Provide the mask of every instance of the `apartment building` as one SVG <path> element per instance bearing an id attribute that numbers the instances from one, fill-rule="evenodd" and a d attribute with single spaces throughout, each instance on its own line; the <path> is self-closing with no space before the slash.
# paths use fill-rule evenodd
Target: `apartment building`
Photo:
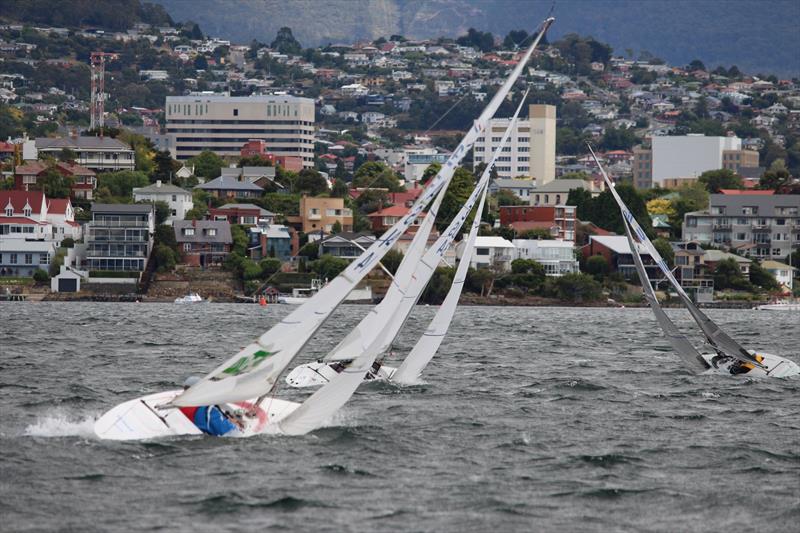
<path id="1" fill-rule="evenodd" d="M 683 241 L 696 241 L 703 244 L 708 243 L 735 250 L 742 254 L 760 259 L 783 260 L 791 252 L 800 247 L 800 195 L 777 195 L 770 191 L 756 191 L 722 190 L 720 194 L 710 194 L 709 210 L 688 213 L 684 216 Z"/>
<path id="2" fill-rule="evenodd" d="M 708 137 L 702 134 L 690 134 L 685 136 L 656 136 L 652 138 L 651 148 L 640 146 L 634 148 L 633 175 L 635 187 L 644 189 L 658 186 L 679 185 L 692 182 L 706 171 L 726 168 L 738 173 L 743 168 L 758 168 L 759 158 L 758 152 L 742 148 L 742 140 L 737 137 Z"/>
<path id="3" fill-rule="evenodd" d="M 330 233 L 335 223 L 339 222 L 342 231 L 351 232 L 353 228 L 353 214 L 351 209 L 344 207 L 344 200 L 340 198 L 309 197 L 304 195 L 300 200 L 299 215 L 286 217 L 288 222 L 293 225 L 296 229 L 305 233 Z"/>
<path id="4" fill-rule="evenodd" d="M 518 120 L 508 142 L 502 149 L 501 155 L 497 159 L 496 166 L 498 177 L 505 178 L 514 178 L 520 176 L 529 176 L 535 180 L 538 187 L 555 180 L 556 107 L 548 105 L 533 104 L 529 108 L 529 118 L 525 120 Z M 490 161 L 510 122 L 511 118 L 497 118 L 490 121 L 486 129 L 475 143 L 473 160 L 475 165 Z"/>
<path id="5" fill-rule="evenodd" d="M 104 172 L 124 170 L 135 170 L 135 159 L 134 150 L 124 142 L 110 137 L 73 136 L 60 138 L 36 138 L 35 147 L 39 154 L 46 154 L 56 158 L 65 150 L 72 151 L 76 156 L 74 162 L 81 166 L 97 172 Z"/>
<path id="6" fill-rule="evenodd" d="M 172 156 L 179 160 L 184 160 L 194 156 L 207 149 L 225 157 L 240 157 L 242 148 L 245 144 L 260 140 L 264 142 L 270 153 L 280 157 L 301 157 L 304 169 L 313 167 L 315 107 L 313 99 L 284 95 L 231 96 L 226 93 L 194 93 L 187 96 L 167 96 L 165 108 L 167 133 L 172 139 Z"/>
<path id="7" fill-rule="evenodd" d="M 512 241 L 515 248 L 515 258 L 533 260 L 543 265 L 547 276 L 558 277 L 566 274 L 579 272 L 579 263 L 575 256 L 574 242 L 559 240 L 547 240 L 515 239 Z"/>
<path id="8" fill-rule="evenodd" d="M 85 235 L 87 245 L 86 258 L 83 266 L 87 270 L 143 272 L 153 246 L 152 236 L 155 230 L 155 219 L 153 204 L 106 204 L 94 203 L 91 208 L 92 220 L 87 224 Z"/>

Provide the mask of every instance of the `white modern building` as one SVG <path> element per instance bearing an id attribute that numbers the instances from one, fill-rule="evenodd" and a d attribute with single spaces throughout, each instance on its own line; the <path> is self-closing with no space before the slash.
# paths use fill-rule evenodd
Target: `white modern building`
<path id="1" fill-rule="evenodd" d="M 187 96 L 167 96 L 165 106 L 167 134 L 174 139 L 172 153 L 177 160 L 189 159 L 204 150 L 210 150 L 224 157 L 239 157 L 242 146 L 252 140 L 263 140 L 271 153 L 280 156 L 301 157 L 305 168 L 313 168 L 315 105 L 313 99 L 284 95 L 232 96 L 226 93 L 193 93 Z"/>
<path id="2" fill-rule="evenodd" d="M 405 164 L 404 175 L 407 182 L 418 182 L 422 177 L 426 169 L 433 163 L 444 164 L 449 156 L 447 153 L 441 153 L 435 148 L 419 148 L 415 149 L 405 149 Z"/>
<path id="3" fill-rule="evenodd" d="M 533 104 L 529 108 L 529 118 L 525 120 L 518 120 L 508 143 L 504 146 L 496 164 L 498 177 L 509 178 L 524 176 L 534 178 L 538 187 L 555 180 L 556 107 L 548 105 Z M 484 132 L 475 143 L 473 160 L 475 165 L 490 161 L 495 150 L 499 145 L 511 119 L 507 118 L 492 119 Z"/>
<path id="4" fill-rule="evenodd" d="M 515 259 L 526 259 L 533 260 L 543 265 L 547 276 L 557 277 L 566 274 L 579 272 L 579 263 L 576 259 L 573 241 L 553 240 L 514 239 L 513 244 L 515 248 Z"/>
<path id="5" fill-rule="evenodd" d="M 153 203 L 161 201 L 169 205 L 170 211 L 170 215 L 166 221 L 167 224 L 172 225 L 175 220 L 184 220 L 187 212 L 193 208 L 193 202 L 192 193 L 174 185 L 170 184 L 164 184 L 161 180 L 157 180 L 155 184 L 150 185 L 146 187 L 134 188 L 132 192 L 133 196 L 135 202 L 148 202 Z"/>
<path id="6" fill-rule="evenodd" d="M 503 272 L 507 272 L 511 270 L 511 263 L 515 258 L 515 248 L 513 243 L 501 237 L 491 236 L 478 236 L 475 241 L 474 250 L 471 256 L 470 265 L 473 268 L 495 268 Z M 456 254 L 459 259 L 463 256 L 466 239 L 463 239 L 456 247 Z"/>
<path id="7" fill-rule="evenodd" d="M 749 168 L 758 167 L 759 156 L 757 151 L 743 149 L 741 139 L 737 137 L 708 137 L 702 134 L 691 134 L 683 136 L 652 136 L 651 149 L 637 147 L 634 151 L 633 173 L 635 186 L 641 188 L 670 185 L 681 180 L 696 180 L 703 172 L 725 168 L 738 172 L 741 167 Z"/>

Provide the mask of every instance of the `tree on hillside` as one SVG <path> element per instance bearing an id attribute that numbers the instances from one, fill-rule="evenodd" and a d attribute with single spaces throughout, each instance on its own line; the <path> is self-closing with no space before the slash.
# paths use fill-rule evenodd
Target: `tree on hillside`
<path id="1" fill-rule="evenodd" d="M 624 234 L 624 223 L 617 204 L 609 190 L 605 190 L 595 198 L 587 199 L 578 193 L 572 194 L 572 190 L 567 202 L 576 201 L 577 203 L 568 203 L 577 206 L 576 213 L 579 219 L 583 221 L 590 221 L 602 228 L 620 234 Z M 639 191 L 627 184 L 622 184 L 615 187 L 617 192 L 648 236 L 653 237 L 652 222 L 643 198 Z"/>
<path id="2" fill-rule="evenodd" d="M 293 192 L 302 194 L 306 194 L 314 196 L 321 194 L 328 191 L 328 185 L 326 180 L 321 173 L 313 169 L 302 169 L 297 175 L 293 183 Z"/>
<path id="3" fill-rule="evenodd" d="M 505 37 L 503 43 L 504 48 L 513 50 L 522 46 L 524 42 L 528 39 L 529 35 L 527 31 L 523 29 L 524 30 L 511 30 Z"/>
<path id="4" fill-rule="evenodd" d="M 483 52 L 487 52 L 493 49 L 494 45 L 494 35 L 490 32 L 482 32 L 473 28 L 469 28 L 467 34 L 457 38 L 456 43 L 462 46 L 469 46 L 477 48 Z"/>
<path id="5" fill-rule="evenodd" d="M 97 189 L 100 190 L 105 188 L 111 196 L 128 199 L 131 198 L 133 188 L 145 187 L 150 184 L 147 174 L 143 172 L 122 170 L 122 171 L 101 173 L 97 175 Z"/>
<path id="6" fill-rule="evenodd" d="M 187 166 L 194 166 L 194 172 L 196 176 L 208 179 L 213 179 L 221 176 L 221 168 L 225 165 L 225 161 L 218 155 L 212 151 L 208 150 L 202 150 L 197 156 L 190 158 L 187 162 Z"/>
<path id="7" fill-rule="evenodd" d="M 750 266 L 749 273 L 749 279 L 751 283 L 762 288 L 763 289 L 769 291 L 778 291 L 781 287 L 774 275 L 762 267 L 762 265 L 757 261 L 753 261 Z"/>
<path id="8" fill-rule="evenodd" d="M 736 290 L 749 291 L 753 289 L 752 283 L 743 275 L 737 262 L 734 258 L 727 258 L 718 262 L 713 272 L 714 286 L 716 290 L 732 289 Z"/>
<path id="9" fill-rule="evenodd" d="M 778 192 L 782 191 L 791 183 L 792 179 L 783 159 L 777 159 L 772 162 L 769 169 L 761 176 L 759 183 L 759 188 Z"/>
<path id="10" fill-rule="evenodd" d="M 37 186 L 48 198 L 69 198 L 71 189 L 75 179 L 71 176 L 64 176 L 55 168 L 51 167 L 44 171 L 44 173 L 37 178 Z"/>
<path id="11" fill-rule="evenodd" d="M 608 275 L 610 268 L 608 262 L 604 256 L 600 255 L 596 255 L 588 258 L 585 263 L 584 269 L 586 273 L 592 275 L 597 281 L 601 281 Z"/>
<path id="12" fill-rule="evenodd" d="M 367 214 L 377 211 L 391 205 L 387 194 L 385 191 L 373 189 L 369 189 L 364 191 L 356 198 L 355 203 L 360 213 Z"/>
<path id="13" fill-rule="evenodd" d="M 276 50 L 282 54 L 292 54 L 297 55 L 302 52 L 302 46 L 293 36 L 291 28 L 287 27 L 281 27 L 278 31 L 276 37 L 270 45 L 271 48 Z"/>
<path id="14" fill-rule="evenodd" d="M 700 176 L 698 180 L 706 189 L 710 193 L 718 193 L 722 189 L 743 189 L 743 185 L 742 178 L 729 169 L 720 169 L 703 172 Z"/>
<path id="15" fill-rule="evenodd" d="M 677 199 L 673 200 L 672 204 L 675 210 L 674 215 L 669 217 L 669 224 L 678 231 L 681 229 L 685 214 L 690 212 L 699 211 L 707 208 L 709 201 L 709 194 L 705 187 L 700 183 L 696 183 L 691 185 L 682 187 L 677 191 L 679 195 Z"/>
<path id="16" fill-rule="evenodd" d="M 524 201 L 511 191 L 500 189 L 495 195 L 496 206 L 516 206 L 525 205 L 529 202 Z"/>
<path id="17" fill-rule="evenodd" d="M 629 150 L 639 141 L 632 129 L 620 128 L 607 128 L 600 144 L 600 148 L 604 150 Z"/>
<path id="18" fill-rule="evenodd" d="M 432 178 L 441 170 L 441 163 L 435 162 L 429 165 L 422 174 L 420 182 L 424 185 Z"/>
<path id="19" fill-rule="evenodd" d="M 475 181 L 472 172 L 463 167 L 459 167 L 455 171 L 438 212 L 436 223 L 438 230 L 443 231 L 457 214 L 472 192 L 475 186 Z M 473 219 L 469 218 L 465 225 L 469 225 Z"/>
<path id="20" fill-rule="evenodd" d="M 378 162 L 367 162 L 360 166 L 354 176 L 353 183 L 354 187 L 361 188 L 383 188 L 393 192 L 397 192 L 402 190 L 397 174 L 384 163 Z"/>
<path id="21" fill-rule="evenodd" d="M 169 151 L 157 151 L 153 159 L 155 169 L 151 175 L 151 182 L 155 182 L 157 180 L 161 180 L 164 182 L 168 182 L 174 174 L 180 167 L 180 165 L 177 161 L 173 160 Z"/>

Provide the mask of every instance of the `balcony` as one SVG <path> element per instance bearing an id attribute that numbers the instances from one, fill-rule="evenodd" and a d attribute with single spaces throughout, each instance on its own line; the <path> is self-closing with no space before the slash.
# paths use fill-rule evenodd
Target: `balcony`
<path id="1" fill-rule="evenodd" d="M 149 225 L 147 221 L 131 221 L 111 220 L 97 219 L 90 222 L 89 226 L 93 228 L 125 227 L 138 228 L 149 228 Z"/>
<path id="2" fill-rule="evenodd" d="M 317 221 L 321 220 L 322 217 L 321 214 L 309 214 L 307 217 L 308 220 L 313 221 Z"/>
<path id="3" fill-rule="evenodd" d="M 771 230 L 771 226 L 767 225 L 757 224 L 754 223 L 751 227 L 752 231 L 757 232 L 770 232 Z"/>
<path id="4" fill-rule="evenodd" d="M 713 223 L 712 227 L 714 231 L 731 231 L 732 227 L 730 223 L 721 224 Z"/>

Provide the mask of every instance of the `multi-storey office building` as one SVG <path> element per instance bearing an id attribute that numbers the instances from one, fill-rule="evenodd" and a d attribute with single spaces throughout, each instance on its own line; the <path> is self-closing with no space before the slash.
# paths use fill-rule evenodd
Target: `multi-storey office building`
<path id="1" fill-rule="evenodd" d="M 92 207 L 92 220 L 87 225 L 85 233 L 87 248 L 84 266 L 85 270 L 143 271 L 152 248 L 155 225 L 154 208 L 152 204 L 104 204 L 94 203 Z"/>
<path id="2" fill-rule="evenodd" d="M 518 120 L 508 142 L 497 159 L 496 166 L 498 176 L 502 178 L 512 178 L 520 176 L 529 176 L 535 179 L 538 187 L 555 180 L 556 107 L 548 105 L 535 104 L 530 106 L 528 120 Z M 492 119 L 484 132 L 475 142 L 473 159 L 475 165 L 490 161 L 509 124 L 510 118 Z"/>
<path id="3" fill-rule="evenodd" d="M 710 194 L 709 210 L 687 213 L 684 218 L 683 231 L 683 240 L 707 243 L 736 250 L 746 255 L 758 258 L 782 260 L 791 252 L 800 248 L 800 195 L 776 195 L 771 191 L 753 191 L 723 190 L 721 194 Z"/>
<path id="4" fill-rule="evenodd" d="M 173 156 L 180 161 L 197 155 L 204 150 L 210 150 L 221 156 L 240 157 L 242 146 L 254 140 L 263 140 L 271 153 L 280 156 L 293 156 L 302 158 L 304 168 L 313 167 L 315 106 L 313 99 L 284 95 L 265 95 L 234 97 L 224 94 L 195 93 L 187 96 L 167 97 L 165 106 L 167 134 L 172 138 Z"/>

